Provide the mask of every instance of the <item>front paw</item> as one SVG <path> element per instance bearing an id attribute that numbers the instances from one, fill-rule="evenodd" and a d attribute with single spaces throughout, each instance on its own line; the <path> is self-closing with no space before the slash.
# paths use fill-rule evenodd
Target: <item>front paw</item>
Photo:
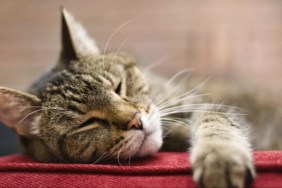
<path id="1" fill-rule="evenodd" d="M 235 144 L 217 143 L 209 143 L 193 149 L 190 160 L 192 165 L 193 171 L 193 179 L 199 187 L 211 188 L 226 188 L 224 187 L 233 188 L 243 188 L 251 183 L 255 176 L 255 171 L 253 163 L 252 158 L 251 152 L 248 151 Z"/>

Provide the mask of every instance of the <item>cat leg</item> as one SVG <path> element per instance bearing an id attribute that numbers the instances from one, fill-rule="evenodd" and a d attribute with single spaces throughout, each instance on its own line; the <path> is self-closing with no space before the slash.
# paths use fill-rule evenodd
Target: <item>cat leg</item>
<path id="1" fill-rule="evenodd" d="M 207 188 L 210 187 L 236 187 L 240 188 L 244 187 L 252 181 L 255 176 L 255 171 L 252 156 L 252 152 L 246 131 L 245 125 L 240 123 L 239 119 L 223 113 L 213 112 L 205 112 L 205 113 L 194 114 L 194 121 L 192 137 L 192 147 L 190 160 L 193 170 L 193 179 L 198 185 L 198 186 Z"/>

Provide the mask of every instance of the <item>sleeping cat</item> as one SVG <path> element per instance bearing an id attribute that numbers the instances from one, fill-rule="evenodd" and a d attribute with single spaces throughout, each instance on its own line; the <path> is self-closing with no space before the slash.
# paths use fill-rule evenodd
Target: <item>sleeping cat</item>
<path id="1" fill-rule="evenodd" d="M 50 71 L 33 84 L 27 92 L 23 92 L 0 86 L 0 120 L 9 127 L 15 130 L 20 139 L 26 153 L 35 159 L 42 162 L 85 163 L 96 163 L 107 160 L 129 160 L 134 157 L 141 157 L 153 155 L 159 150 L 174 151 L 186 151 L 191 147 L 190 161 L 193 168 L 193 179 L 201 187 L 243 187 L 255 177 L 255 171 L 252 156 L 252 150 L 248 133 L 248 125 L 238 108 L 225 105 L 208 103 L 209 98 L 196 92 L 207 92 L 202 87 L 211 88 L 223 96 L 227 93 L 233 94 L 234 87 L 223 89 L 209 81 L 196 86 L 184 79 L 175 84 L 176 76 L 169 81 L 150 72 L 141 71 L 137 66 L 136 60 L 128 54 L 117 51 L 101 53 L 93 40 L 89 37 L 84 29 L 67 10 L 62 9 L 62 49 L 59 63 Z M 250 101 L 256 101 L 251 97 Z"/>

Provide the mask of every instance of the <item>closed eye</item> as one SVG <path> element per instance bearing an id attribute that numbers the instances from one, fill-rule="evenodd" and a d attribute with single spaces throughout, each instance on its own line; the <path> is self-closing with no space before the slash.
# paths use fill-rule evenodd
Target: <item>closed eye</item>
<path id="1" fill-rule="evenodd" d="M 115 90 L 115 94 L 116 93 L 119 95 L 121 95 L 121 90 L 122 82 L 120 82 Z"/>
<path id="2" fill-rule="evenodd" d="M 81 128 L 92 124 L 97 123 L 104 125 L 102 126 L 107 126 L 110 124 L 105 120 L 104 120 L 97 118 L 93 117 L 87 120 L 79 126 Z"/>

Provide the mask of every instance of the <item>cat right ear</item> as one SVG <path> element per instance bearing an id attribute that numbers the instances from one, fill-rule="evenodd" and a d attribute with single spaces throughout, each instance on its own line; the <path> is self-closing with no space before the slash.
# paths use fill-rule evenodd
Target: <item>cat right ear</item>
<path id="1" fill-rule="evenodd" d="M 38 128 L 38 122 L 40 118 L 41 106 L 41 100 L 36 96 L 23 92 L 4 87 L 0 87 L 0 121 L 9 127 L 13 129 L 20 135 L 26 136 L 35 135 L 39 133 Z"/>
<path id="2" fill-rule="evenodd" d="M 62 23 L 62 37 L 62 45 L 61 60 L 66 61 L 77 59 L 80 57 L 89 56 L 95 56 L 101 53 L 100 52 L 100 51 L 93 40 L 90 38 L 86 31 L 81 24 L 77 22 L 74 18 L 65 8 L 61 8 Z"/>

